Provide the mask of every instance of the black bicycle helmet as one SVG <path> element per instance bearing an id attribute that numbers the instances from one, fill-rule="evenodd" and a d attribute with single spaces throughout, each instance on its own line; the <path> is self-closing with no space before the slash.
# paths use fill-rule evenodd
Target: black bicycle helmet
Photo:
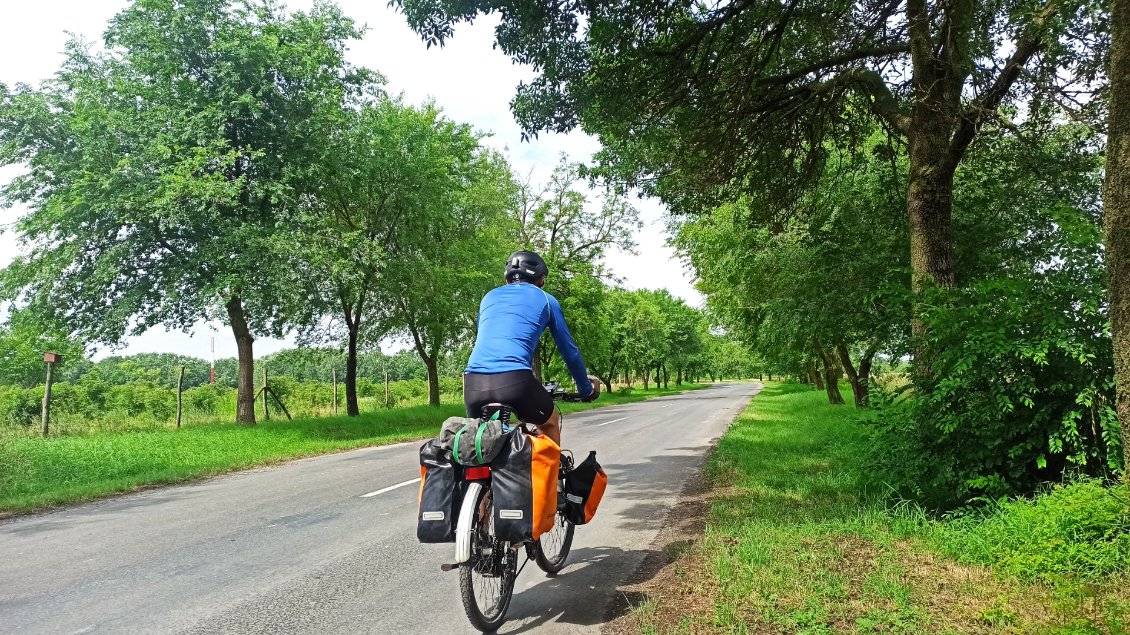
<path id="1" fill-rule="evenodd" d="M 535 252 L 523 250 L 512 253 L 507 262 L 504 275 L 507 282 L 519 280 L 531 283 L 535 283 L 548 274 L 548 267 L 544 260 Z"/>

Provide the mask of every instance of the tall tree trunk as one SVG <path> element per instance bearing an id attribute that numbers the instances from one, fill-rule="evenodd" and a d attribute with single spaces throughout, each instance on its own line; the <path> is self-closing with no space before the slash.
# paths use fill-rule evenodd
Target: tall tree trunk
<path id="1" fill-rule="evenodd" d="M 916 294 L 931 284 L 947 288 L 955 286 L 955 276 L 952 251 L 952 215 L 954 167 L 947 162 L 948 136 L 944 122 L 921 121 L 913 128 L 909 137 L 910 172 L 907 192 L 912 274 L 912 289 Z M 920 119 L 937 115 L 929 114 L 920 115 Z"/>
<path id="2" fill-rule="evenodd" d="M 806 364 L 810 372 L 810 376 L 813 384 L 817 390 L 825 391 L 825 387 L 820 368 L 820 362 L 818 358 L 817 360 L 808 362 Z M 772 376 L 770 373 L 770 381 L 772 380 Z"/>
<path id="3" fill-rule="evenodd" d="M 912 290 L 915 297 L 912 313 L 911 332 L 916 341 L 913 346 L 913 372 L 916 377 L 927 380 L 933 376 L 930 354 L 921 339 L 927 332 L 922 317 L 921 293 L 931 287 L 952 288 L 955 284 L 952 250 L 952 204 L 954 168 L 946 163 L 947 138 L 945 130 L 929 123 L 921 123 L 909 136 L 910 173 L 908 191 L 908 206 L 912 276 Z"/>
<path id="4" fill-rule="evenodd" d="M 861 382 L 860 377 L 850 358 L 850 353 L 844 344 L 837 344 L 835 349 L 845 373 L 848 377 L 852 390 L 856 408 L 866 408 L 866 389 Z"/>
<path id="5" fill-rule="evenodd" d="M 664 390 L 668 389 L 669 383 L 669 378 L 667 369 L 665 363 L 663 366 L 662 364 L 663 386 Z"/>
<path id="6" fill-rule="evenodd" d="M 357 366 L 358 360 L 357 347 L 359 324 L 355 323 L 348 323 L 348 336 L 345 385 L 346 390 L 347 412 L 348 416 L 359 416 L 359 403 L 357 391 Z"/>
<path id="7" fill-rule="evenodd" d="M 533 360 L 533 366 L 532 370 L 536 378 L 539 382 L 543 382 L 542 375 L 542 367 L 541 352 L 542 346 L 539 340 L 539 343 L 535 345 Z"/>
<path id="8" fill-rule="evenodd" d="M 605 385 L 605 394 L 612 394 L 612 386 L 610 381 L 611 375 L 606 376 L 602 376 L 597 378 Z"/>
<path id="9" fill-rule="evenodd" d="M 869 376 L 873 358 L 879 346 L 878 340 L 874 340 L 866 350 L 861 358 L 858 370 L 852 363 L 849 352 L 846 346 L 840 343 L 836 347 L 837 353 L 851 384 L 856 408 L 869 408 Z"/>
<path id="10" fill-rule="evenodd" d="M 864 392 L 864 407 L 870 407 L 869 392 L 869 381 L 873 358 L 876 350 L 869 349 L 869 353 L 865 353 L 859 364 L 858 372 L 861 380 L 861 385 Z"/>
<path id="11" fill-rule="evenodd" d="M 229 300 L 226 306 L 231 327 L 237 344 L 238 358 L 238 374 L 236 423 L 250 426 L 256 423 L 255 412 L 253 338 L 248 327 L 244 310 L 239 295 L 233 295 Z"/>
<path id="12" fill-rule="evenodd" d="M 1112 327 L 1116 384 L 1116 413 L 1120 423 L 1126 483 L 1130 487 L 1130 0 L 1110 0 L 1111 56 L 1109 69 L 1110 91 L 1106 177 L 1103 204 L 1103 212 L 1106 243 L 1106 262 L 1109 276 L 1110 316 Z"/>
<path id="13" fill-rule="evenodd" d="M 834 359 L 825 350 L 818 340 L 813 339 L 813 346 L 821 361 L 823 368 L 825 390 L 830 403 L 836 405 L 841 405 L 845 403 L 839 388 L 838 382 L 840 375 L 840 370 Z"/>
<path id="14" fill-rule="evenodd" d="M 681 386 L 683 382 L 684 373 L 681 365 L 677 370 L 676 385 Z"/>
<path id="15" fill-rule="evenodd" d="M 645 368 L 643 374 L 644 389 L 645 391 L 649 390 L 650 369 Z"/>
<path id="16" fill-rule="evenodd" d="M 427 370 L 429 386 L 429 405 L 437 407 L 440 405 L 440 391 L 438 371 L 438 355 L 431 355 L 429 356 L 424 356 L 424 360 Z"/>

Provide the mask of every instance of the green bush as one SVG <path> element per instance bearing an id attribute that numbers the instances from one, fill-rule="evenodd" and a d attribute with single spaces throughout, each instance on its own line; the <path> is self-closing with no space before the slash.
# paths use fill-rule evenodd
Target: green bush
<path id="1" fill-rule="evenodd" d="M 880 407 L 870 420 L 874 434 L 872 460 L 875 478 L 904 497 L 916 499 L 932 508 L 951 508 L 981 497 L 992 498 L 1035 491 L 1041 484 L 1075 474 L 1112 478 L 1122 470 L 1118 425 L 1113 408 L 1113 379 L 1111 343 L 1102 309 L 1103 279 L 1073 274 L 1069 271 L 1049 271 L 1027 279 L 989 281 L 931 296 L 922 317 L 927 335 L 923 342 L 932 375 L 920 377 L 913 397 L 899 400 L 877 388 L 873 402 Z"/>
<path id="2" fill-rule="evenodd" d="M 1089 579 L 1130 570 L 1130 509 L 1124 487 L 1106 488 L 1098 480 L 1085 480 L 1057 487 L 1033 499 L 1017 499 L 994 503 L 986 508 L 970 511 L 939 524 L 937 535 L 939 550 L 963 562 L 990 566 L 1028 582 L 1055 582 L 1058 576 L 1071 575 Z"/>
<path id="3" fill-rule="evenodd" d="M 28 426 L 38 422 L 41 412 L 42 389 L 38 391 L 34 388 L 23 388 L 16 386 L 0 386 L 0 424 L 19 426 Z"/>
<path id="4" fill-rule="evenodd" d="M 144 419 L 154 421 L 167 421 L 175 417 L 176 401 L 176 390 L 148 381 L 141 381 L 112 386 L 106 393 L 105 402 L 106 414 L 124 419 Z"/>
<path id="5" fill-rule="evenodd" d="M 291 415 L 297 417 L 322 415 L 330 413 L 332 409 L 333 392 L 332 383 L 318 382 L 302 382 L 286 377 L 272 377 L 269 382 L 272 390 L 286 406 Z M 345 401 L 344 386 L 339 385 L 339 403 L 343 408 Z M 275 405 L 272 401 L 271 406 Z"/>
<path id="6" fill-rule="evenodd" d="M 222 414 L 227 411 L 222 407 L 230 402 L 234 408 L 235 396 L 235 390 L 225 386 L 206 384 L 187 389 L 183 397 L 185 411 L 204 416 L 213 416 Z"/>

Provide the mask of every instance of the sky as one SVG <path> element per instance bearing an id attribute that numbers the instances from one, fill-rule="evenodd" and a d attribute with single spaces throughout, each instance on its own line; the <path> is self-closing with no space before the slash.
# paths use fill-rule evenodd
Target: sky
<path id="1" fill-rule="evenodd" d="M 386 90 L 416 104 L 433 99 L 449 117 L 491 134 L 484 142 L 505 153 L 518 175 L 532 174 L 535 183 L 545 182 L 563 153 L 572 161 L 587 161 L 599 147 L 597 140 L 580 132 L 544 135 L 525 143 L 508 107 L 518 82 L 534 78 L 530 68 L 512 64 L 507 56 L 493 47 L 494 18 L 479 19 L 472 25 L 462 24 L 445 47 L 428 49 L 385 0 L 337 0 L 345 14 L 369 28 L 364 38 L 351 45 L 348 57 L 351 63 L 380 71 L 387 79 Z M 36 85 L 53 74 L 61 62 L 64 45 L 71 34 L 98 41 L 108 20 L 129 3 L 124 0 L 38 0 L 34 2 L 0 0 L 0 82 L 11 87 L 20 82 Z M 689 276 L 665 242 L 663 207 L 653 199 L 633 199 L 646 226 L 637 237 L 638 255 L 614 252 L 606 260 L 628 288 L 663 288 L 697 306 L 703 303 Z M 228 328 L 219 323 L 201 323 L 189 334 L 166 331 L 159 327 L 129 339 L 121 349 L 96 351 L 95 357 L 146 352 L 171 352 L 208 358 L 210 337 L 214 332 L 217 358 L 235 356 L 235 345 Z M 20 249 L 11 227 L 26 209 L 0 209 L 0 268 L 12 260 Z M 291 340 L 256 339 L 256 357 L 294 345 Z M 0 167 L 0 184 L 20 173 L 18 167 Z M 309 9 L 313 0 L 291 0 L 285 4 L 295 10 Z M 391 343 L 385 350 L 400 347 Z"/>

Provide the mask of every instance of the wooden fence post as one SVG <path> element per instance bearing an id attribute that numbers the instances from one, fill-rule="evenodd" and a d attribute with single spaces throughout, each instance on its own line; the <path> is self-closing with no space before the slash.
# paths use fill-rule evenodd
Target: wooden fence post
<path id="1" fill-rule="evenodd" d="M 277 395 L 272 389 L 267 390 L 270 394 L 275 400 L 276 404 L 281 408 L 288 420 L 292 420 L 292 417 L 289 412 L 284 403 Z"/>
<path id="2" fill-rule="evenodd" d="M 183 402 L 183 381 L 185 373 L 185 366 L 181 365 L 180 369 L 177 387 L 177 400 L 176 423 L 176 428 L 181 429 Z"/>
<path id="3" fill-rule="evenodd" d="M 262 391 L 263 395 L 263 411 L 265 420 L 269 421 L 268 392 L 268 372 L 266 367 L 264 365 L 263 376 L 263 382 L 264 382 Z"/>
<path id="4" fill-rule="evenodd" d="M 45 438 L 49 433 L 50 407 L 50 402 L 52 382 L 52 375 L 53 361 L 47 361 L 47 370 L 45 388 L 45 392 L 42 404 L 42 433 Z"/>

